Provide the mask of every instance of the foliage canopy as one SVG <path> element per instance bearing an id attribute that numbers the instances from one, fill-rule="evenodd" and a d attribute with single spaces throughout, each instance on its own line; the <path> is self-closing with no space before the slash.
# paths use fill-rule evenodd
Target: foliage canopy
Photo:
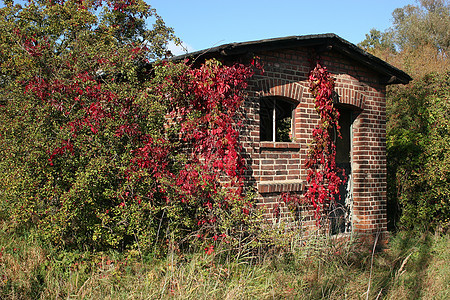
<path id="1" fill-rule="evenodd" d="M 141 0 L 83 0 L 53 1 L 33 0 L 24 6 L 8 2 L 0 11 L 0 66 L 1 70 L 0 145 L 0 217 L 7 219 L 17 228 L 35 228 L 42 237 L 61 247 L 97 249 L 137 247 L 141 250 L 164 249 L 167 233 L 179 241 L 194 230 L 205 228 L 203 237 L 215 240 L 227 238 L 227 232 L 214 226 L 218 217 L 217 210 L 229 210 L 238 206 L 244 211 L 246 203 L 242 195 L 243 161 L 239 154 L 238 133 L 235 120 L 247 80 L 253 73 L 252 68 L 241 65 L 225 66 L 216 61 L 209 61 L 194 70 L 187 62 L 175 64 L 163 60 L 167 42 L 175 38 L 172 31 L 148 4 Z M 145 22 L 150 18 L 155 21 L 149 30 Z"/>
<path id="2" fill-rule="evenodd" d="M 400 219 L 400 225 L 408 227 L 420 227 L 428 229 L 440 227 L 448 228 L 450 221 L 450 195 L 448 187 L 450 182 L 449 163 L 450 133 L 448 125 L 448 118 L 450 101 L 449 90 L 450 63 L 448 57 L 450 42 L 450 3 L 446 0 L 421 0 L 418 6 L 410 5 L 396 9 L 393 13 L 393 26 L 384 32 L 372 29 L 360 46 L 411 74 L 414 80 L 408 85 L 388 88 L 387 104 L 388 204 L 388 211 L 391 215 L 391 224 Z"/>

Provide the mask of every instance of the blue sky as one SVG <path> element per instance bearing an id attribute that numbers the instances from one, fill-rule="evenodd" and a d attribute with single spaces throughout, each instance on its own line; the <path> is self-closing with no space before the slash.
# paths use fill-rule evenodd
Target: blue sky
<path id="1" fill-rule="evenodd" d="M 184 42 L 190 51 L 200 50 L 228 43 L 248 41 L 296 35 L 328 33 L 334 33 L 355 44 L 364 40 L 366 34 L 373 28 L 383 31 L 392 25 L 392 13 L 395 8 L 403 7 L 409 4 L 417 4 L 415 0 L 314 0 L 310 1 L 298 0 L 229 0 L 225 1 L 209 0 L 146 0 L 164 20 L 168 26 L 173 27 L 177 36 Z"/>

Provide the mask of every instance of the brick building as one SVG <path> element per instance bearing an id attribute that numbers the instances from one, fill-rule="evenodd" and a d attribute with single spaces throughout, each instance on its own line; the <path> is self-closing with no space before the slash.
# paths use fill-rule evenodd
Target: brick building
<path id="1" fill-rule="evenodd" d="M 241 134 L 247 166 L 247 185 L 257 189 L 260 204 L 266 206 L 269 212 L 279 202 L 282 191 L 300 195 L 305 191 L 306 170 L 304 166 L 312 136 L 312 131 L 317 125 L 319 118 L 314 106 L 314 100 L 308 90 L 308 76 L 311 69 L 311 59 L 320 56 L 321 62 L 336 79 L 335 102 L 341 114 L 340 122 L 343 139 L 337 139 L 337 163 L 349 176 L 349 180 L 341 192 L 342 200 L 330 213 L 334 232 L 350 231 L 361 233 L 383 232 L 387 230 L 386 191 L 386 86 L 392 84 L 407 84 L 411 79 L 406 73 L 369 54 L 352 44 L 333 34 L 298 36 L 229 44 L 190 54 L 187 56 L 199 56 L 203 59 L 214 57 L 226 63 L 241 62 L 248 63 L 249 59 L 258 56 L 264 65 L 265 74 L 256 74 L 251 80 L 247 99 L 244 105 L 245 125 Z M 303 219 L 306 225 L 314 225 L 313 213 L 304 211 Z"/>

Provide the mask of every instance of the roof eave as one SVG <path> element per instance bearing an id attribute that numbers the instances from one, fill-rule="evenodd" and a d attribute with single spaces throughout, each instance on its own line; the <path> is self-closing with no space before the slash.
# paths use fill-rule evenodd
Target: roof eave
<path id="1" fill-rule="evenodd" d="M 174 57 L 171 59 L 178 60 L 194 57 L 202 57 L 214 56 L 218 54 L 222 56 L 234 56 L 261 51 L 275 50 L 277 49 L 290 48 L 298 46 L 305 47 L 315 47 L 322 51 L 326 51 L 335 50 L 356 61 L 381 74 L 381 83 L 386 85 L 395 84 L 406 84 L 413 79 L 406 73 L 371 54 L 361 49 L 355 45 L 331 33 L 323 34 L 299 36 L 292 36 L 280 38 L 267 39 L 255 41 L 226 44 L 211 48 Z"/>

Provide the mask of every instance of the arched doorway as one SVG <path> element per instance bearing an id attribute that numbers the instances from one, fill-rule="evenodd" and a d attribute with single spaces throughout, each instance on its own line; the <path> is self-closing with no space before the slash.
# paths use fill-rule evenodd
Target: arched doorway
<path id="1" fill-rule="evenodd" d="M 359 112 L 355 110 L 355 107 L 345 105 L 337 105 L 340 114 L 339 123 L 340 127 L 340 131 L 342 138 L 339 138 L 336 129 L 334 133 L 334 139 L 336 147 L 336 166 L 345 171 L 345 176 L 341 176 L 341 178 L 347 177 L 345 183 L 340 188 L 340 199 L 337 195 L 335 203 L 331 208 L 329 213 L 330 225 L 330 230 L 332 234 L 351 232 L 352 226 L 353 199 L 352 194 L 352 188 L 353 184 L 352 177 L 352 136 L 353 123 Z"/>

